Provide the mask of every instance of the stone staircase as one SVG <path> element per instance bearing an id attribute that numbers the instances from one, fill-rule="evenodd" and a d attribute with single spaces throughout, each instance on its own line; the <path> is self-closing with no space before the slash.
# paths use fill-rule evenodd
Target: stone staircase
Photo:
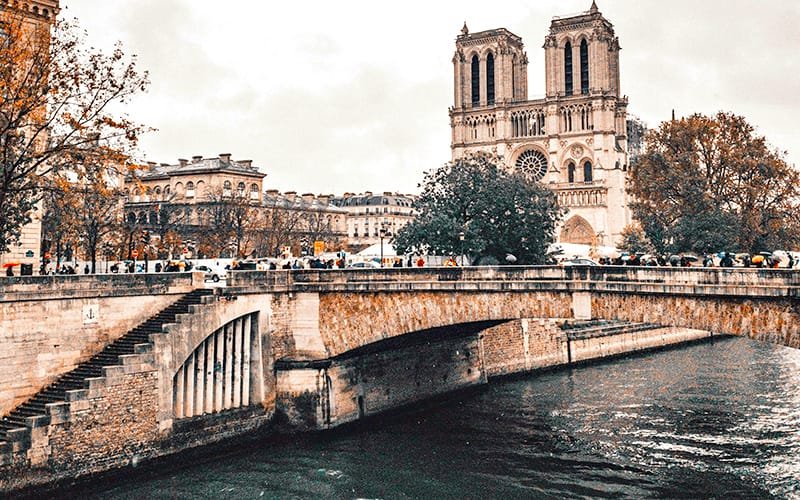
<path id="1" fill-rule="evenodd" d="M 570 340 L 577 340 L 614 335 L 624 333 L 631 333 L 655 329 L 664 327 L 662 325 L 647 323 L 638 323 L 621 320 L 584 320 L 567 322 L 560 326 L 567 335 Z"/>
<path id="2" fill-rule="evenodd" d="M 104 367 L 121 366 L 120 356 L 140 353 L 146 348 L 151 334 L 163 332 L 163 325 L 176 322 L 177 315 L 189 313 L 189 306 L 202 303 L 202 297 L 214 294 L 212 289 L 197 289 L 185 295 L 180 299 L 108 345 L 100 352 L 80 364 L 73 370 L 59 377 L 55 382 L 41 390 L 31 398 L 14 409 L 0 420 L 0 452 L 10 451 L 12 447 L 10 441 L 18 442 L 23 440 L 31 427 L 49 424 L 48 404 L 67 402 L 69 396 L 68 391 L 87 389 L 89 384 L 88 379 L 102 377 Z"/>

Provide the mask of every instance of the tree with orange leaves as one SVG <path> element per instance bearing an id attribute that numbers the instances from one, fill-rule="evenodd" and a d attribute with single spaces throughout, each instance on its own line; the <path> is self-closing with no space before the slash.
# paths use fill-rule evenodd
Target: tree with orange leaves
<path id="1" fill-rule="evenodd" d="M 0 165 L 0 253 L 19 239 L 21 227 L 28 223 L 44 192 L 56 186 L 57 174 L 70 170 L 77 177 L 71 186 L 87 186 L 99 179 L 111 179 L 131 163 L 131 156 L 143 127 L 124 117 L 116 117 L 111 108 L 120 103 L 125 104 L 134 94 L 147 90 L 148 75 L 137 70 L 135 57 L 126 57 L 119 43 L 110 55 L 85 46 L 83 32 L 79 30 L 76 22 L 58 21 L 52 26 L 39 27 L 27 23 L 23 15 L 9 6 L 0 10 Z M 86 158 L 91 158 L 91 168 L 84 168 Z"/>

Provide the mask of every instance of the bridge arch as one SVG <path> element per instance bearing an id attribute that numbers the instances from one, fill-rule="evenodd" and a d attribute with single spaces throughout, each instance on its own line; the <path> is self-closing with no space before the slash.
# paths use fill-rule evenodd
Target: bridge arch
<path id="1" fill-rule="evenodd" d="M 253 312 L 233 319 L 215 330 L 202 340 L 177 369 L 173 377 L 173 410 L 175 418 L 185 418 L 248 406 L 257 397 L 256 382 L 260 377 L 260 364 L 258 360 L 258 312 Z"/>

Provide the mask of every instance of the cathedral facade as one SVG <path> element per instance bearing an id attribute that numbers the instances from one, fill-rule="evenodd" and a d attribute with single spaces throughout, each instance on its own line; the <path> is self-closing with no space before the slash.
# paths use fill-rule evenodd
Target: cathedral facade
<path id="1" fill-rule="evenodd" d="M 631 220 L 625 188 L 628 161 L 626 121 L 627 98 L 620 94 L 619 59 L 620 46 L 611 23 L 603 17 L 594 2 L 589 10 L 581 14 L 554 18 L 544 42 L 545 83 L 546 95 L 543 99 L 528 100 L 527 69 L 528 60 L 521 38 L 503 28 L 471 33 L 465 25 L 457 39 L 454 63 L 454 105 L 450 110 L 453 160 L 478 151 L 498 154 L 508 169 L 522 172 L 532 180 L 546 185 L 556 193 L 561 206 L 568 210 L 556 238 L 562 242 L 613 246 L 618 240 L 623 229 Z"/>

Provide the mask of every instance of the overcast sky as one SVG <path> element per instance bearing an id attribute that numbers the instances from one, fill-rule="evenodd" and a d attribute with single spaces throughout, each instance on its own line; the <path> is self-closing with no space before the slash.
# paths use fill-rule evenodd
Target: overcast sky
<path id="1" fill-rule="evenodd" d="M 78 18 L 92 45 L 107 48 L 120 39 L 128 53 L 137 53 L 141 68 L 150 70 L 152 86 L 129 107 L 131 117 L 157 129 L 140 142 L 144 160 L 177 163 L 177 159 L 231 153 L 234 159 L 250 159 L 266 174 L 265 189 L 320 193 L 379 191 L 417 192 L 425 171 L 451 160 L 448 108 L 453 105 L 453 56 L 456 38 L 465 20 L 471 32 L 503 27 L 522 37 L 529 57 L 529 99 L 544 95 L 544 52 L 541 47 L 552 17 L 588 10 L 592 0 L 483 0 L 386 2 L 371 0 L 256 1 L 252 0 L 62 0 L 61 17 Z M 800 2 L 785 0 L 598 0 L 599 9 L 614 26 L 621 45 L 621 91 L 629 97 L 629 111 L 654 128 L 675 109 L 677 115 L 731 111 L 744 116 L 776 147 L 787 151 L 790 163 L 800 163 L 800 135 L 797 128 L 800 97 Z"/>

